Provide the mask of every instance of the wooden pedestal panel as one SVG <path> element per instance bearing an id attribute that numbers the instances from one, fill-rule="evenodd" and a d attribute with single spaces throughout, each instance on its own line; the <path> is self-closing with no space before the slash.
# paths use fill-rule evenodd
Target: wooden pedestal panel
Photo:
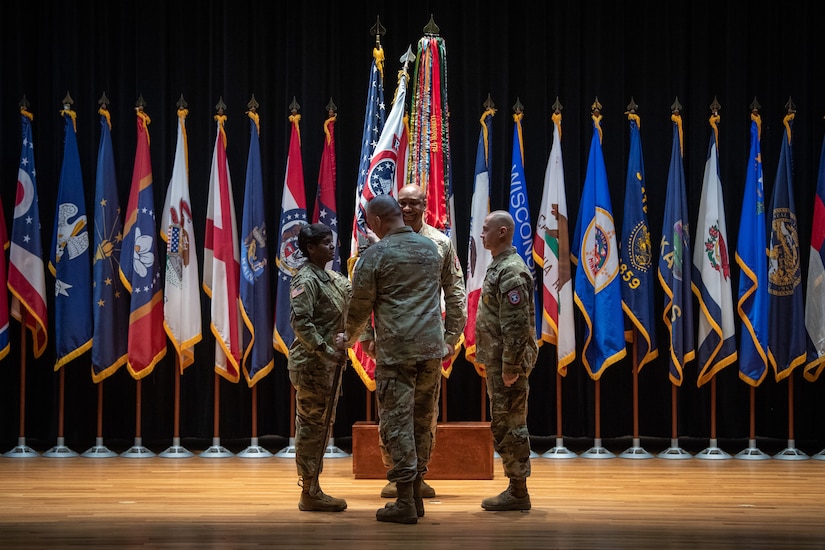
<path id="1" fill-rule="evenodd" d="M 436 439 L 426 479 L 493 479 L 493 445 L 489 422 L 446 422 L 437 425 Z M 378 441 L 378 424 L 374 422 L 357 422 L 353 425 L 352 436 L 352 463 L 354 478 L 359 479 L 382 479 L 386 477 L 386 470 L 382 462 Z"/>

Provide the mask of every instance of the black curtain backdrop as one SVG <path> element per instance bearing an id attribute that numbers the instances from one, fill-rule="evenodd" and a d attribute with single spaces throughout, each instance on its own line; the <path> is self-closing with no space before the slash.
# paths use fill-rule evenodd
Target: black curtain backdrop
<path id="1" fill-rule="evenodd" d="M 617 229 L 621 225 L 629 134 L 625 111 L 632 97 L 639 106 L 652 240 L 659 243 L 671 142 L 670 106 L 677 97 L 683 108 L 687 192 L 694 225 L 709 137 L 709 106 L 716 97 L 721 104 L 720 163 L 731 249 L 736 243 L 748 149 L 750 104 L 756 97 L 762 106 L 765 193 L 770 196 L 776 172 L 786 102 L 792 97 L 798 111 L 794 125 L 794 186 L 805 276 L 810 242 L 812 208 L 825 116 L 825 46 L 815 2 L 773 2 L 754 7 L 732 2 L 427 1 L 413 2 L 263 2 L 235 1 L 53 2 L 34 0 L 4 5 L 0 55 L 0 191 L 10 232 L 20 150 L 19 102 L 24 95 L 31 102 L 44 255 L 50 250 L 56 191 L 63 151 L 62 100 L 68 91 L 73 97 L 88 213 L 92 208 L 99 133 L 98 100 L 104 91 L 110 99 L 119 191 L 125 208 L 135 155 L 135 103 L 141 94 L 147 103 L 156 207 L 161 209 L 172 168 L 176 133 L 176 102 L 182 94 L 188 103 L 190 182 L 198 253 L 201 260 L 210 163 L 216 134 L 215 106 L 221 98 L 226 104 L 229 165 L 240 222 L 249 139 L 246 106 L 253 93 L 260 104 L 262 160 L 269 228 L 278 228 L 289 133 L 289 104 L 295 98 L 300 105 L 302 150 L 308 211 L 314 203 L 328 100 L 337 104 L 337 195 L 343 257 L 347 257 L 373 38 L 369 32 L 379 16 L 387 31 L 382 41 L 386 55 L 387 103 L 393 95 L 400 56 L 420 39 L 431 14 L 446 42 L 453 185 L 457 212 L 454 228 L 465 265 L 474 160 L 484 100 L 489 93 L 499 111 L 493 119 L 491 208 L 507 208 L 515 101 L 524 104 L 523 144 L 531 214 L 536 219 L 552 136 L 551 107 L 557 97 L 563 105 L 563 153 L 571 224 L 577 213 L 591 135 L 590 106 L 597 97 L 603 107 L 604 152 Z M 205 448 L 213 434 L 214 341 L 209 331 L 209 299 L 202 294 L 204 340 L 196 346 L 196 363 L 181 376 L 181 437 Z M 35 360 L 27 343 L 25 437 L 37 450 L 52 447 L 58 434 L 58 374 L 54 372 L 53 323 L 50 319 L 48 349 Z M 656 297 L 659 358 L 639 374 L 640 436 L 668 439 L 671 435 L 671 390 L 667 366 L 667 332 L 661 317 L 663 297 L 657 283 Z M 95 443 L 97 394 L 87 353 L 65 366 L 65 444 L 80 452 Z M 173 436 L 174 361 L 172 351 L 143 382 L 141 435 L 148 447 L 162 451 Z M 632 435 L 632 377 L 629 359 L 611 366 L 601 378 L 601 438 L 618 438 Z M 104 382 L 104 441 L 119 450 L 128 447 L 135 435 L 135 382 L 124 367 Z M 717 437 L 746 441 L 749 434 L 749 392 L 734 363 L 717 375 Z M 588 439 L 595 435 L 594 383 L 577 360 L 563 381 L 563 436 Z M 285 358 L 276 352 L 276 368 L 259 383 L 258 436 L 289 437 L 289 387 Z M 11 449 L 19 436 L 21 341 L 19 322 L 11 321 L 11 352 L 0 364 L 5 378 L 0 390 L 0 448 Z M 545 344 L 532 379 L 529 428 L 536 437 L 556 435 L 555 348 Z M 795 370 L 794 437 L 806 451 L 817 452 L 825 442 L 821 398 L 824 382 L 809 383 Z M 689 362 L 678 394 L 678 436 L 707 439 L 711 434 L 710 386 L 696 387 L 697 365 Z M 789 436 L 788 385 L 770 375 L 756 391 L 756 436 L 783 441 Z M 244 448 L 252 431 L 251 391 L 243 381 L 236 385 L 221 380 L 220 437 Z M 481 379 L 461 355 L 447 383 L 448 421 L 481 420 Z M 366 418 L 367 391 L 352 369 L 347 370 L 335 431 L 336 438 L 349 437 L 353 423 Z M 54 279 L 46 272 L 50 308 Z M 734 293 L 740 270 L 732 264 Z"/>

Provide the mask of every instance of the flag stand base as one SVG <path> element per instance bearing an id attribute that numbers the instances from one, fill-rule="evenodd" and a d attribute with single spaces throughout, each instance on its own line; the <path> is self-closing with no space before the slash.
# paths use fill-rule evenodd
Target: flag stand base
<path id="1" fill-rule="evenodd" d="M 325 451 L 324 458 L 345 458 L 351 456 L 336 446 L 335 443 L 334 438 L 330 438 Z"/>
<path id="2" fill-rule="evenodd" d="M 43 456 L 51 458 L 69 458 L 78 456 L 78 453 L 69 448 L 65 446 L 63 437 L 58 437 L 56 445 L 44 453 Z"/>
<path id="3" fill-rule="evenodd" d="M 154 457 L 156 454 L 142 445 L 142 438 L 136 436 L 133 446 L 129 449 L 121 454 L 120 456 L 127 458 L 147 458 Z"/>
<path id="4" fill-rule="evenodd" d="M 185 448 L 180 445 L 180 438 L 174 436 L 173 440 L 172 445 L 158 455 L 159 456 L 165 458 L 188 458 L 194 456 L 194 453 Z"/>
<path id="5" fill-rule="evenodd" d="M 686 451 L 680 448 L 678 444 L 678 439 L 671 439 L 671 446 L 658 454 L 658 458 L 669 459 L 687 459 L 692 458 L 692 455 Z"/>
<path id="6" fill-rule="evenodd" d="M 214 436 L 213 440 L 213 444 L 208 448 L 202 452 L 199 456 L 203 458 L 223 458 L 235 456 L 228 450 L 220 444 L 220 438 Z"/>
<path id="7" fill-rule="evenodd" d="M 825 460 L 825 449 L 823 449 L 823 450 L 811 456 L 812 459 L 819 460 Z"/>
<path id="8" fill-rule="evenodd" d="M 617 456 L 602 446 L 601 438 L 597 438 L 594 440 L 594 444 L 595 445 L 580 455 L 584 458 L 595 459 L 601 459 L 614 458 Z"/>
<path id="9" fill-rule="evenodd" d="M 295 443 L 295 438 L 290 436 L 287 447 L 285 447 L 276 453 L 275 452 L 275 457 L 280 458 L 295 458 L 296 454 Z"/>
<path id="10" fill-rule="evenodd" d="M 767 454 L 760 450 L 756 446 L 756 441 L 752 439 L 749 442 L 749 446 L 735 455 L 735 458 L 739 459 L 752 460 L 764 460 L 772 458 Z"/>
<path id="11" fill-rule="evenodd" d="M 118 456 L 115 452 L 107 448 L 103 443 L 103 437 L 97 437 L 95 441 L 95 445 L 86 450 L 82 455 L 83 457 L 92 458 L 108 458 Z"/>
<path id="12" fill-rule="evenodd" d="M 723 450 L 718 447 L 716 439 L 711 439 L 709 443 L 709 447 L 701 451 L 694 456 L 699 459 L 730 459 L 731 455 L 727 453 Z"/>
<path id="13" fill-rule="evenodd" d="M 39 453 L 34 450 L 26 444 L 25 437 L 18 437 L 18 445 L 11 450 L 4 453 L 4 457 L 17 458 L 31 458 L 39 456 Z"/>
<path id="14" fill-rule="evenodd" d="M 244 450 L 239 452 L 236 456 L 243 458 L 267 458 L 273 456 L 271 452 L 258 445 L 258 437 L 252 437 L 249 446 Z"/>
<path id="15" fill-rule="evenodd" d="M 632 459 L 646 459 L 653 458 L 653 455 L 640 446 L 640 442 L 639 438 L 633 438 L 632 446 L 624 451 L 619 455 L 621 458 Z"/>
<path id="16" fill-rule="evenodd" d="M 773 458 L 781 460 L 805 460 L 811 458 L 801 450 L 795 448 L 795 440 L 788 440 L 788 447 L 776 454 Z"/>
<path id="17" fill-rule="evenodd" d="M 576 458 L 578 455 L 565 447 L 563 443 L 563 438 L 559 437 L 556 440 L 556 445 L 541 455 L 543 458 L 560 459 L 567 459 Z"/>

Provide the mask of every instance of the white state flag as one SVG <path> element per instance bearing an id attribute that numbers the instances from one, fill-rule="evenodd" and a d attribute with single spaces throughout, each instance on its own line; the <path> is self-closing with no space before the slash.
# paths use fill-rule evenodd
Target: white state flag
<path id="1" fill-rule="evenodd" d="M 174 165 L 164 204 L 160 231 L 163 239 L 167 244 L 165 281 L 164 328 L 177 353 L 181 371 L 194 362 L 194 345 L 201 340 L 202 334 L 198 262 L 190 199 L 186 140 L 185 113 L 180 112 Z"/>
<path id="2" fill-rule="evenodd" d="M 541 300 L 542 314 L 541 339 L 557 346 L 557 369 L 560 374 L 566 374 L 566 368 L 576 357 L 576 342 L 574 316 L 573 287 L 571 274 L 570 243 L 560 132 L 560 116 L 554 115 L 554 125 L 553 142 L 545 173 L 543 194 L 533 241 L 533 254 L 536 265 L 541 268 L 542 289 Z"/>
<path id="3" fill-rule="evenodd" d="M 718 150 L 712 133 L 704 173 L 703 186 L 697 223 L 697 232 L 694 244 L 692 290 L 699 300 L 700 310 L 697 357 L 699 364 L 698 387 L 712 379 L 715 373 L 736 360 L 735 321 L 730 274 L 730 255 L 727 244 L 727 236 L 722 189 L 718 168 Z"/>

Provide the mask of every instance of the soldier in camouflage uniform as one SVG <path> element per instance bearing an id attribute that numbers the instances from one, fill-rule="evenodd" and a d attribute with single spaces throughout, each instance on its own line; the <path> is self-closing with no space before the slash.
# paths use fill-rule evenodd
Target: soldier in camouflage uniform
<path id="1" fill-rule="evenodd" d="M 351 294 L 351 287 L 348 279 L 339 273 L 325 269 L 326 264 L 333 259 L 334 247 L 331 230 L 323 224 L 312 224 L 302 227 L 298 236 L 298 247 L 308 260 L 293 277 L 290 288 L 290 323 L 295 334 L 295 339 L 289 350 L 288 365 L 290 379 L 296 390 L 296 408 L 295 431 L 296 463 L 302 491 L 298 506 L 301 511 L 343 511 L 347 506 L 346 501 L 324 494 L 317 482 L 324 464 L 317 462 L 327 444 L 339 395 L 331 396 L 337 364 L 346 360 L 344 345 L 336 345 L 336 336 L 342 331 L 346 310 Z M 325 411 L 331 406 L 332 416 L 328 426 L 324 425 Z"/>
<path id="2" fill-rule="evenodd" d="M 406 225 L 412 227 L 414 231 L 430 239 L 437 245 L 442 261 L 450 263 L 451 268 L 449 278 L 441 283 L 442 295 L 442 308 L 445 319 L 445 326 L 449 327 L 445 335 L 446 343 L 457 348 L 466 320 L 466 295 L 464 275 L 452 241 L 448 236 L 434 227 L 424 222 L 424 216 L 426 209 L 426 194 L 418 184 L 407 184 L 398 191 L 398 201 Z M 383 498 L 394 498 L 398 495 L 394 482 L 388 482 L 380 493 Z M 423 479 L 421 489 L 421 497 L 426 498 L 435 498 L 435 490 Z M 389 456 L 379 437 L 379 443 L 384 464 L 388 468 L 392 467 Z M 438 415 L 438 397 L 436 403 L 436 413 L 433 417 L 432 436 L 432 443 L 434 447 Z M 374 353 L 374 341 L 370 341 L 364 350 Z M 439 376 L 436 394 L 440 396 L 440 386 L 443 378 Z M 461 327 L 455 334 L 455 327 Z"/>
<path id="3" fill-rule="evenodd" d="M 376 511 L 378 521 L 414 524 L 423 512 L 420 487 L 428 466 L 432 444 L 432 427 L 442 360 L 452 354 L 453 348 L 445 343 L 445 329 L 441 315 L 440 297 L 441 281 L 449 276 L 450 265 L 442 261 L 435 244 L 405 225 L 397 201 L 388 195 L 380 195 L 369 202 L 366 220 L 380 240 L 361 254 L 354 268 L 352 298 L 347 316 L 345 339 L 351 346 L 363 331 L 372 312 L 375 324 L 376 358 L 375 374 L 380 436 L 388 451 L 392 464 L 387 473 L 388 480 L 397 483 L 397 500 Z M 461 327 L 447 327 L 449 333 L 460 332 Z"/>
<path id="4" fill-rule="evenodd" d="M 493 259 L 486 271 L 476 322 L 477 360 L 485 366 L 488 396 L 490 400 L 491 424 L 495 449 L 501 457 L 505 474 L 509 479 L 509 487 L 497 496 L 483 499 L 481 506 L 486 510 L 530 510 L 531 504 L 525 481 L 530 474 L 530 444 L 527 426 L 528 378 L 536 360 L 537 350 L 535 327 L 534 282 L 531 272 L 513 246 L 514 220 L 506 211 L 494 211 L 485 218 L 481 235 L 484 247 L 490 251 Z"/>

